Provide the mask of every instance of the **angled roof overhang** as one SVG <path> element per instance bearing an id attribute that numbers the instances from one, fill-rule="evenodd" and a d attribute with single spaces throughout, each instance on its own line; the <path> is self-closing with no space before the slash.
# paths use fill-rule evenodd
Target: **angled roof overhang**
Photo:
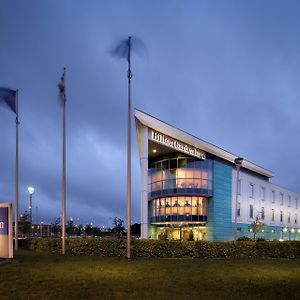
<path id="1" fill-rule="evenodd" d="M 192 135 L 184 131 L 170 125 L 154 117 L 139 110 L 135 109 L 135 116 L 137 131 L 139 149 L 139 153 L 141 153 L 140 148 L 140 129 L 142 124 L 147 127 L 179 141 L 186 143 L 186 144 L 196 148 L 232 163 L 234 163 L 234 161 L 238 156 L 227 151 L 217 146 L 207 142 Z M 274 177 L 274 173 L 251 162 L 245 159 L 243 161 L 242 167 L 246 169 L 250 170 L 263 176 L 269 178 Z"/>

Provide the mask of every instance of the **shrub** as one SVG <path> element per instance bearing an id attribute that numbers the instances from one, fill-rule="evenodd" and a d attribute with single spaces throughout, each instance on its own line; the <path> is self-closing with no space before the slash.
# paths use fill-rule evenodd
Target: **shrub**
<path id="1" fill-rule="evenodd" d="M 185 257 L 198 258 L 294 258 L 300 258 L 300 241 L 287 241 L 283 242 L 273 241 L 263 241 L 257 242 L 245 240 L 241 240 L 237 243 L 229 242 L 188 241 L 183 242 L 179 241 L 155 240 L 132 240 L 132 247 L 131 252 L 133 257 L 146 257 L 175 258 Z M 122 257 L 126 256 L 126 240 L 114 238 L 78 238 L 76 239 L 67 239 L 66 244 L 67 254 L 72 255 L 107 256 L 118 257 Z M 61 239 L 57 238 L 34 238 L 30 239 L 21 240 L 19 244 L 21 248 L 55 254 L 61 253 Z"/>
<path id="2" fill-rule="evenodd" d="M 253 241 L 253 239 L 246 236 L 241 236 L 243 237 L 240 237 L 236 240 L 239 241 Z"/>

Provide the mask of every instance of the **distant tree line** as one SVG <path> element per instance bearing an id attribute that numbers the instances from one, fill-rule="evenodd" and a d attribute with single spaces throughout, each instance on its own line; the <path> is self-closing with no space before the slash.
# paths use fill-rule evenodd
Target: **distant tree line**
<path id="1" fill-rule="evenodd" d="M 112 236 L 120 238 L 126 235 L 126 231 L 124 225 L 124 220 L 120 219 L 121 218 L 114 217 L 113 222 L 111 228 L 103 229 L 99 227 L 88 224 L 84 225 L 82 224 L 76 225 L 72 219 L 69 220 L 66 225 L 66 234 L 70 237 L 86 236 L 107 237 Z M 30 232 L 30 227 L 31 225 L 29 219 L 29 215 L 26 210 L 20 217 L 19 225 L 20 235 L 28 236 Z M 57 237 L 61 235 L 61 218 L 56 218 L 51 224 L 51 235 Z M 138 237 L 140 236 L 140 224 L 136 223 L 131 226 L 131 235 Z"/>

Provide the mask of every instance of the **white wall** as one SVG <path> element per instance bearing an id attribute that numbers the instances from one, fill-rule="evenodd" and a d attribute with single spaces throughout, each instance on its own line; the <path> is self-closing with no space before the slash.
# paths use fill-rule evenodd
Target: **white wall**
<path id="1" fill-rule="evenodd" d="M 241 192 L 237 199 L 241 204 L 241 216 L 237 220 L 238 223 L 244 223 L 249 224 L 253 222 L 258 212 L 260 212 L 262 207 L 264 207 L 265 217 L 263 221 L 265 225 L 272 226 L 277 226 L 293 228 L 300 228 L 299 224 L 300 222 L 300 194 L 295 193 L 288 190 L 245 173 L 241 170 L 239 176 L 241 180 Z M 234 223 L 234 213 L 236 197 L 236 180 L 237 172 L 233 168 L 232 177 L 232 220 Z M 254 184 L 254 197 L 250 199 L 250 183 Z M 261 188 L 265 186 L 265 200 L 261 199 Z M 250 204 L 253 204 L 253 218 L 249 217 Z M 271 221 L 271 211 L 273 208 L 275 212 L 275 217 L 274 221 Z M 272 203 L 272 190 L 275 190 L 275 203 Z M 280 193 L 284 193 L 284 203 L 281 205 Z M 283 222 L 280 222 L 280 211 L 283 211 Z M 291 207 L 288 206 L 288 196 L 291 196 Z M 295 199 L 298 199 L 298 208 L 296 209 Z M 290 223 L 288 223 L 288 214 L 289 212 L 291 217 Z M 295 214 L 297 214 L 297 224 L 295 224 Z"/>

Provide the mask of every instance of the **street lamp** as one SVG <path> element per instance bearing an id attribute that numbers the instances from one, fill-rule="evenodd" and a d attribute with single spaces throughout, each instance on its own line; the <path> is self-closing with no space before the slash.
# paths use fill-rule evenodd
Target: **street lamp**
<path id="1" fill-rule="evenodd" d="M 34 188 L 32 187 L 28 187 L 28 191 L 30 196 L 29 211 L 30 215 L 30 223 L 31 237 L 32 235 L 32 196 L 34 192 Z"/>
<path id="2" fill-rule="evenodd" d="M 237 212 L 238 198 L 238 194 L 239 176 L 239 172 L 242 165 L 243 159 L 244 158 L 239 157 L 234 160 L 234 161 L 236 168 L 237 172 L 236 189 L 236 193 L 235 210 L 235 214 L 234 231 L 234 242 L 236 242 L 237 230 Z"/>

